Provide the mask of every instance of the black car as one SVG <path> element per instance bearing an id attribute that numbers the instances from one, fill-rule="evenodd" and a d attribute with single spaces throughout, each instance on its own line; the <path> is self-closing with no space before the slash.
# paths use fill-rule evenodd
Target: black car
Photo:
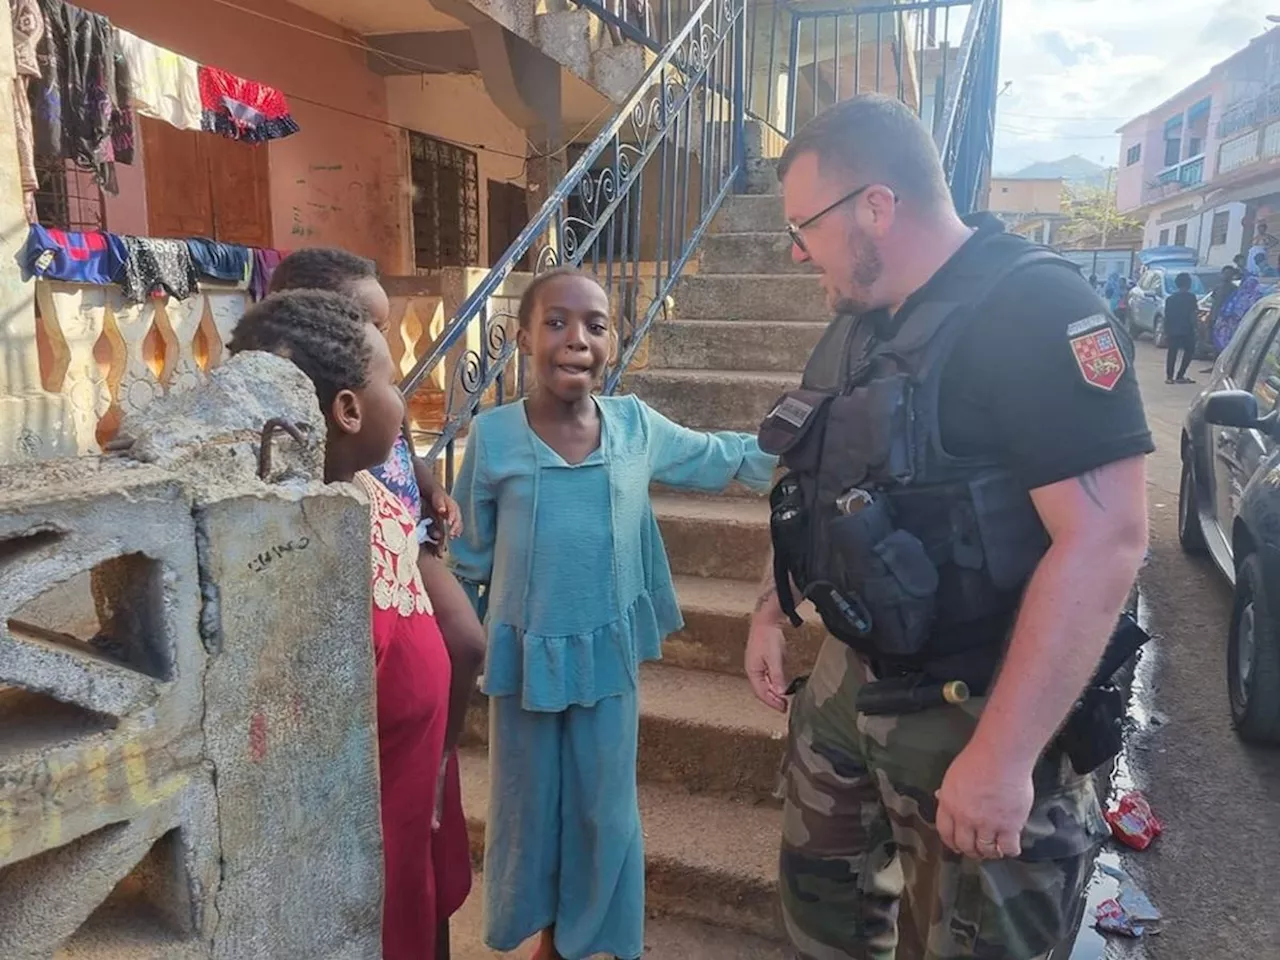
<path id="1" fill-rule="evenodd" d="M 1207 553 L 1234 586 L 1235 595 L 1228 639 L 1228 688 L 1233 724 L 1243 740 L 1280 743 L 1280 410 L 1280 294 L 1259 301 L 1247 315 L 1215 365 L 1210 385 L 1196 400 L 1188 414 L 1181 439 L 1182 475 L 1179 500 L 1179 539 L 1189 553 Z"/>

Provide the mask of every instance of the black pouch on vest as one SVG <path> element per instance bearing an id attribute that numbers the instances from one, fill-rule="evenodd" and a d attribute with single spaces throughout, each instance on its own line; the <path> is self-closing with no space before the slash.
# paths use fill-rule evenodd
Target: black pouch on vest
<path id="1" fill-rule="evenodd" d="M 778 456 L 789 469 L 800 472 L 810 472 L 816 469 L 822 453 L 823 427 L 828 406 L 834 396 L 829 392 L 800 388 L 786 393 L 777 402 L 762 422 L 758 435 L 760 447 L 766 453 Z"/>
<path id="2" fill-rule="evenodd" d="M 877 653 L 890 657 L 909 657 L 919 652 L 931 634 L 935 620 L 938 571 L 920 540 L 908 531 L 894 528 L 886 500 L 880 498 L 855 513 L 838 516 L 832 521 L 829 531 L 831 550 L 840 568 L 839 580 L 842 587 L 857 585 L 859 594 L 873 620 L 872 640 Z"/>

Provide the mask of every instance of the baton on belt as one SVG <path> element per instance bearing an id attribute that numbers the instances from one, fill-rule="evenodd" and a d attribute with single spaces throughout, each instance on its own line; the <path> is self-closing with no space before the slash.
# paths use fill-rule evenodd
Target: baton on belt
<path id="1" fill-rule="evenodd" d="M 893 677 L 867 683 L 859 689 L 856 699 L 856 710 L 867 715 L 897 715 L 918 712 L 938 706 L 962 704 L 969 699 L 970 693 L 968 686 L 961 680 L 939 683 L 931 681 L 922 674 Z"/>

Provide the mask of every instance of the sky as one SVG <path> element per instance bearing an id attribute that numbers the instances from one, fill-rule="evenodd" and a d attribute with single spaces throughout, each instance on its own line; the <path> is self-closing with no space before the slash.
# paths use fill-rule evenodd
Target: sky
<path id="1" fill-rule="evenodd" d="M 1001 61 L 1001 85 L 1010 84 L 998 102 L 994 171 L 1011 173 L 1033 162 L 1057 160 L 1075 153 L 1101 165 L 1116 165 L 1120 139 L 1113 133 L 1122 123 L 1155 107 L 1205 73 L 1210 67 L 1270 28 L 1266 14 L 1280 14 L 1280 0 L 1005 0 Z"/>

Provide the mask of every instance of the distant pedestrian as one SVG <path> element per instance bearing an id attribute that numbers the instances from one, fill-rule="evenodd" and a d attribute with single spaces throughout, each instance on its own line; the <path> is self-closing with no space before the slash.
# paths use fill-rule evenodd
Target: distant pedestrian
<path id="1" fill-rule="evenodd" d="M 1264 278 L 1273 278 L 1277 276 L 1277 270 L 1269 263 L 1266 251 L 1260 251 L 1255 254 L 1252 263 L 1252 271 L 1254 275 Z"/>
<path id="2" fill-rule="evenodd" d="M 1263 294 L 1257 277 L 1247 273 L 1236 291 L 1223 308 L 1213 328 L 1213 341 L 1215 349 L 1220 353 L 1226 348 L 1243 318 Z"/>
<path id="3" fill-rule="evenodd" d="M 1195 381 L 1185 375 L 1196 350 L 1196 327 L 1199 307 L 1197 299 L 1191 291 L 1192 279 L 1190 273 L 1182 272 L 1175 277 L 1176 292 L 1166 298 L 1163 311 L 1164 327 L 1167 344 L 1166 367 L 1166 383 L 1190 384 Z M 1175 379 L 1175 365 L 1180 351 L 1182 355 Z"/>
<path id="4" fill-rule="evenodd" d="M 763 492 L 770 483 L 775 462 L 749 433 L 699 433 L 673 423 L 632 395 L 607 397 L 593 395 L 616 343 L 607 294 L 592 278 L 573 269 L 544 272 L 527 287 L 518 310 L 518 344 L 537 383 L 524 400 L 488 409 L 473 421 L 455 490 L 466 528 L 450 549 L 455 573 L 487 607 L 488 653 L 484 679 L 489 701 L 490 788 L 484 862 L 484 939 L 490 948 L 507 953 L 537 934 L 533 960 L 577 960 L 598 954 L 636 960 L 644 953 L 644 855 L 637 789 L 639 663 L 659 658 L 662 639 L 682 626 L 678 600 L 649 495 L 652 482 L 705 491 L 722 490 L 735 478 Z"/>

